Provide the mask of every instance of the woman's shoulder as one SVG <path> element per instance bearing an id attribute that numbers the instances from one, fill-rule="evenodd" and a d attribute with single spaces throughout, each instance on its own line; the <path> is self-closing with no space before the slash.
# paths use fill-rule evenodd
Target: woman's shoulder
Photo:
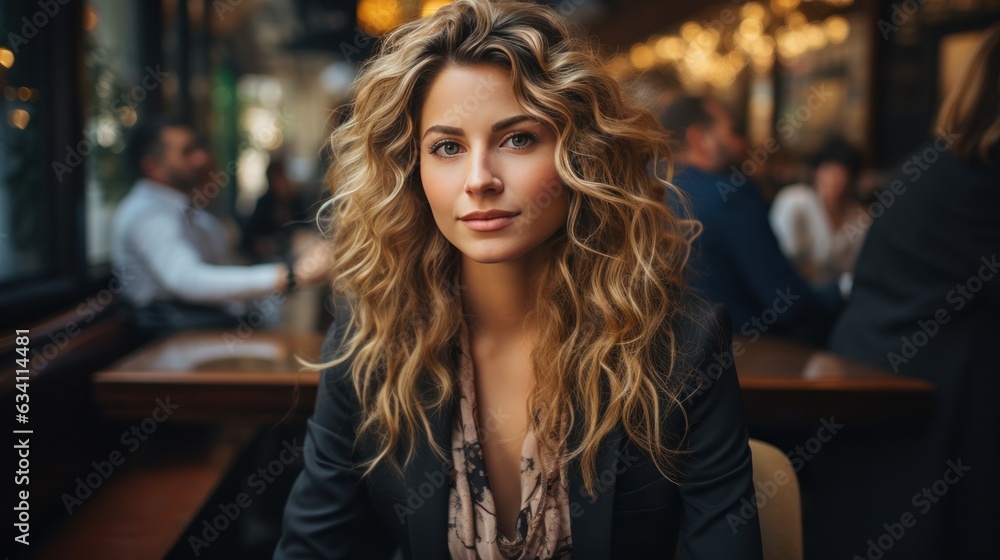
<path id="1" fill-rule="evenodd" d="M 732 349 L 731 320 L 728 310 L 722 304 L 714 304 L 695 293 L 685 293 L 679 299 L 671 322 L 670 337 L 666 340 L 672 340 L 671 346 L 664 354 L 668 359 L 662 371 L 669 376 L 674 395 L 680 397 L 686 408 L 701 399 L 689 400 L 695 397 L 703 396 L 723 378 L 729 384 L 735 362 L 735 356 Z"/>
<path id="2" fill-rule="evenodd" d="M 714 304 L 690 290 L 679 294 L 671 321 L 671 327 L 675 348 L 682 354 L 702 354 L 706 351 L 728 346 L 731 340 L 731 319 L 728 310 L 722 304 Z"/>
<path id="3" fill-rule="evenodd" d="M 343 404 L 357 405 L 356 396 L 353 389 L 353 381 L 349 374 L 351 362 L 350 358 L 334 364 L 330 363 L 341 354 L 341 350 L 347 339 L 351 316 L 351 310 L 349 304 L 338 302 L 334 305 L 333 319 L 327 331 L 321 348 L 320 363 L 323 367 L 320 376 L 320 390 L 317 396 L 318 400 L 332 395 Z"/>

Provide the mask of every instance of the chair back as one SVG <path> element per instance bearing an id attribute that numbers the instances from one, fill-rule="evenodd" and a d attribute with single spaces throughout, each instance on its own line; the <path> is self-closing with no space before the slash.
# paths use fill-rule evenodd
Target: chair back
<path id="1" fill-rule="evenodd" d="M 764 560 L 803 560 L 803 538 L 800 490 L 796 472 L 787 456 L 778 448 L 765 442 L 751 438 L 750 443 L 753 465 L 753 476 L 756 490 Z"/>

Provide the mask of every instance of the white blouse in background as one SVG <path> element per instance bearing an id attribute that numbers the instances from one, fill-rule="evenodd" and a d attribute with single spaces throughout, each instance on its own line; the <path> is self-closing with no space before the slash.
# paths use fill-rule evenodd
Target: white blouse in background
<path id="1" fill-rule="evenodd" d="M 806 184 L 794 184 L 780 190 L 771 206 L 769 219 L 782 251 L 811 282 L 818 284 L 833 281 L 852 271 L 863 241 L 870 220 L 864 220 L 860 210 L 849 215 L 840 228 L 835 230 L 816 191 Z"/>

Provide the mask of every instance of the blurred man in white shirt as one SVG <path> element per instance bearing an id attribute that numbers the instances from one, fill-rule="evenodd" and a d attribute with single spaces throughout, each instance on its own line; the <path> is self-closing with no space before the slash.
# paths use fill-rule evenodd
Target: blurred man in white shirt
<path id="1" fill-rule="evenodd" d="M 326 275 L 322 248 L 317 246 L 292 266 L 280 263 L 249 266 L 237 265 L 229 249 L 221 222 L 213 215 L 192 205 L 192 197 L 208 180 L 210 156 L 198 143 L 193 129 L 178 119 L 151 119 L 136 126 L 128 151 L 140 177 L 116 210 L 112 227 L 112 263 L 125 280 L 123 294 L 134 310 L 137 326 L 151 337 L 186 328 L 224 328 L 238 326 L 240 317 L 255 310 L 249 303 L 258 298 L 271 298 L 271 303 L 256 307 L 259 312 L 256 326 L 273 322 L 278 302 L 286 292 L 297 286 L 320 283 Z"/>

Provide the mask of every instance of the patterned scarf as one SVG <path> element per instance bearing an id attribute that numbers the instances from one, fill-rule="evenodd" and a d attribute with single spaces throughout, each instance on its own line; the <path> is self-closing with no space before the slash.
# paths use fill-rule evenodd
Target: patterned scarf
<path id="1" fill-rule="evenodd" d="M 514 540 L 509 540 L 498 531 L 494 501 L 490 491 L 477 420 L 474 375 L 467 329 L 463 320 L 461 328 L 461 351 L 458 384 L 461 395 L 458 412 L 454 416 L 452 443 L 453 470 L 449 496 L 449 548 L 452 559 L 461 560 L 557 559 L 569 560 L 571 550 L 571 522 L 568 494 L 568 479 L 565 465 L 560 469 L 554 467 L 556 458 L 539 446 L 533 431 L 529 430 L 525 437 L 521 453 L 521 508 L 517 517 Z M 564 444 L 559 452 L 566 451 Z"/>

